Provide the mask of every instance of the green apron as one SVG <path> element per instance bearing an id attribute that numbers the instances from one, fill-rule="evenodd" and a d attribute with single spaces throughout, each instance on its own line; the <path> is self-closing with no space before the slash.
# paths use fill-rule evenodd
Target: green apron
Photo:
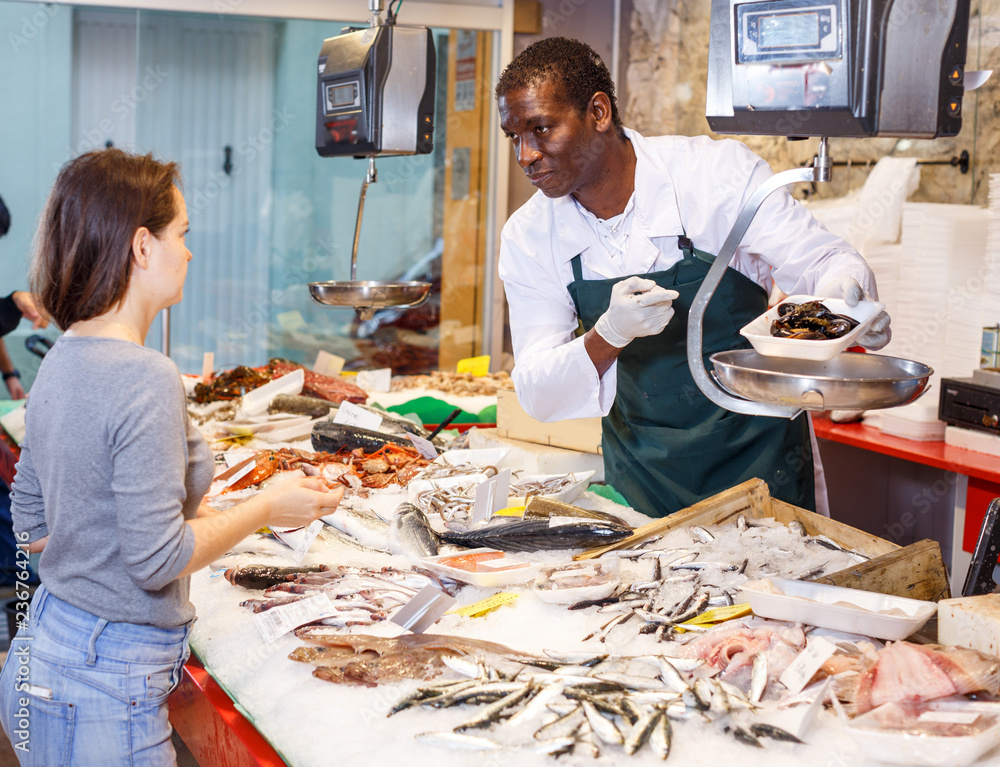
<path id="1" fill-rule="evenodd" d="M 617 395 L 609 414 L 602 420 L 605 479 L 623 494 L 633 508 L 652 516 L 664 516 L 754 477 L 767 481 L 771 496 L 810 510 L 815 508 L 812 454 L 806 415 L 788 419 L 737 414 L 714 405 L 696 386 L 688 368 L 686 340 L 688 311 L 715 256 L 694 249 L 688 237 L 678 240 L 685 257 L 668 270 L 639 275 L 680 294 L 673 302 L 675 316 L 659 335 L 634 339 L 622 351 L 617 361 Z M 729 267 L 707 308 L 704 320 L 703 349 L 705 363 L 710 368 L 709 355 L 719 351 L 750 347 L 738 330 L 767 309 L 767 295 L 761 286 Z M 613 286 L 623 278 L 584 280 L 579 254 L 572 261 L 574 280 L 568 287 L 584 332 L 608 309 Z"/>

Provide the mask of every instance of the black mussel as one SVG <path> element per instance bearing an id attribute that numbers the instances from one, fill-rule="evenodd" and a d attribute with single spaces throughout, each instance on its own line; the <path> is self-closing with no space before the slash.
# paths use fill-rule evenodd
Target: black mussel
<path id="1" fill-rule="evenodd" d="M 850 322 L 840 317 L 829 322 L 823 332 L 827 338 L 838 338 L 850 332 L 853 328 Z"/>
<path id="2" fill-rule="evenodd" d="M 859 324 L 852 318 L 834 313 L 820 301 L 814 300 L 798 304 L 786 302 L 778 306 L 779 317 L 771 322 L 771 336 L 777 337 L 816 340 L 824 340 L 838 338 L 849 332 Z"/>
<path id="3" fill-rule="evenodd" d="M 778 313 L 779 317 L 783 317 L 795 311 L 798 305 L 794 303 L 790 302 L 785 302 L 778 305 Z"/>

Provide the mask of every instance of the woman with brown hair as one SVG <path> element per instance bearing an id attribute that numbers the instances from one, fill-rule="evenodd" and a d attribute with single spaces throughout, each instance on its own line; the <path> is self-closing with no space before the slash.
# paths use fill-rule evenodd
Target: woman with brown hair
<path id="1" fill-rule="evenodd" d="M 162 765 L 175 763 L 165 703 L 187 656 L 187 639 L 195 611 L 188 598 L 190 576 L 264 524 L 299 527 L 333 511 L 343 495 L 317 478 L 294 479 L 271 487 L 239 505 L 218 513 L 199 505 L 214 476 L 214 461 L 208 446 L 189 421 L 180 373 L 168 358 L 142 344 L 156 313 L 181 300 L 190 254 L 184 242 L 188 221 L 177 165 L 111 149 L 84 154 L 61 170 L 40 221 L 30 280 L 42 308 L 64 332 L 42 361 L 26 412 L 26 432 L 11 499 L 15 534 L 31 550 L 42 550 L 39 587 L 0 676 L 0 719 L 23 765 Z"/>

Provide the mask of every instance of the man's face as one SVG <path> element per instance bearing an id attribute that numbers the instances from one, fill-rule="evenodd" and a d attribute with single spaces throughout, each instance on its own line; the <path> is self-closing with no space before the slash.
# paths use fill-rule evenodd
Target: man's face
<path id="1" fill-rule="evenodd" d="M 590 111 L 580 115 L 575 107 L 564 100 L 555 85 L 547 81 L 541 82 L 500 96 L 498 103 L 501 129 L 512 143 L 518 162 L 534 186 L 549 198 L 558 198 L 575 192 L 599 175 L 604 144 L 596 127 L 596 120 Z"/>

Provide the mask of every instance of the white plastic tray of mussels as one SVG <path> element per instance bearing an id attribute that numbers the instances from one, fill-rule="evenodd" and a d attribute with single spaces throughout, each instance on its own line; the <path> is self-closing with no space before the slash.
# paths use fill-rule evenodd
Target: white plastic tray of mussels
<path id="1" fill-rule="evenodd" d="M 744 583 L 741 589 L 754 614 L 762 617 L 810 624 L 814 626 L 869 636 L 885 640 L 903 640 L 918 630 L 938 611 L 935 603 L 823 584 L 775 577 L 770 577 Z"/>
<path id="2" fill-rule="evenodd" d="M 792 295 L 743 327 L 740 332 L 747 339 L 758 353 L 766 356 L 789 357 L 821 361 L 829 360 L 849 347 L 855 345 L 876 318 L 884 309 L 884 304 L 874 301 L 863 301 L 854 306 L 850 306 L 841 298 L 819 298 L 807 295 Z M 858 325 L 848 333 L 838 338 L 821 340 L 812 340 L 776 337 L 771 334 L 771 323 L 779 317 L 779 307 L 786 303 L 804 303 L 810 301 L 820 301 L 834 314 L 847 316 L 857 321 Z"/>

